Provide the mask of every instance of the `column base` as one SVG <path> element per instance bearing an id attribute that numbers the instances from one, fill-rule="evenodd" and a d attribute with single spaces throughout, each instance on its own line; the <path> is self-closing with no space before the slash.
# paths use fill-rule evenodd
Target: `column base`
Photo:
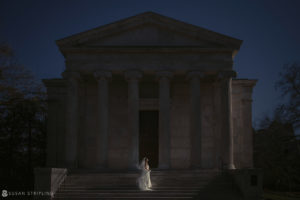
<path id="1" fill-rule="evenodd" d="M 66 161 L 64 167 L 70 169 L 74 169 L 78 168 L 77 161 Z"/>
<path id="2" fill-rule="evenodd" d="M 233 164 L 228 164 L 230 165 L 226 166 L 226 169 L 231 169 L 229 170 L 236 169 L 235 165 Z"/>
<path id="3" fill-rule="evenodd" d="M 106 160 L 104 160 L 101 162 L 96 163 L 95 167 L 93 168 L 100 169 L 104 169 L 108 168 L 108 161 Z"/>
<path id="4" fill-rule="evenodd" d="M 158 169 L 170 169 L 170 166 L 167 164 L 160 164 L 158 167 Z"/>
<path id="5" fill-rule="evenodd" d="M 193 170 L 202 169 L 204 168 L 200 165 L 194 165 L 189 168 L 191 169 L 195 169 Z"/>
<path id="6" fill-rule="evenodd" d="M 132 165 L 128 167 L 128 170 L 131 171 L 135 171 L 139 170 L 138 165 L 139 164 L 132 166 L 134 165 Z"/>
<path id="7" fill-rule="evenodd" d="M 102 165 L 104 166 L 99 166 L 92 168 L 95 170 L 104 171 L 102 170 L 107 170 L 108 168 L 109 167 Z"/>

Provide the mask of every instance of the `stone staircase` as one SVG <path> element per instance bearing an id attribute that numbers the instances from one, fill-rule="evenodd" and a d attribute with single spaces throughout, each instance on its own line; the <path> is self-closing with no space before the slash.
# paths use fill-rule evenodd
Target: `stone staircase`
<path id="1" fill-rule="evenodd" d="M 138 172 L 126 172 L 122 173 L 110 172 L 101 173 L 97 172 L 70 172 L 54 197 L 55 200 L 63 199 L 68 200 L 84 200 L 89 199 L 93 200 L 132 199 L 140 200 L 145 199 L 149 200 L 154 199 L 176 200 L 179 199 L 200 199 L 204 200 L 217 199 L 228 199 L 233 200 L 238 199 L 242 199 L 238 191 L 230 179 L 230 177 L 228 177 L 219 171 L 211 170 L 191 170 L 161 171 L 152 170 L 151 175 L 151 179 L 153 187 L 153 191 L 141 191 L 137 188 L 136 179 L 139 175 Z"/>

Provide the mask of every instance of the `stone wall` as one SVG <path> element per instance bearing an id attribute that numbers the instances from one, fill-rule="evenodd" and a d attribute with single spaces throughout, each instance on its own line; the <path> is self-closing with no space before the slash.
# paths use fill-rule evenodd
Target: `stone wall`
<path id="1" fill-rule="evenodd" d="M 233 81 L 232 103 L 233 105 L 232 110 L 233 108 L 233 120 L 234 142 L 234 154 L 235 164 L 237 168 L 253 168 L 253 142 L 252 119 L 252 90 L 256 82 L 256 80 L 237 79 Z"/>
<path id="2" fill-rule="evenodd" d="M 79 141 L 78 145 L 79 155 L 78 153 L 79 159 L 79 167 L 86 168 L 96 168 L 96 162 L 95 164 L 97 153 L 96 155 L 97 135 L 97 111 L 96 107 L 97 103 L 97 89 L 97 85 L 93 82 L 88 81 L 82 84 L 81 91 L 81 97 L 79 103 L 79 109 L 80 113 L 79 115 L 80 119 L 79 121 L 80 125 L 79 132 L 79 138 L 78 136 Z"/>
<path id="3" fill-rule="evenodd" d="M 109 109 L 109 141 L 109 158 L 108 162 L 110 168 L 116 169 L 117 168 L 121 168 L 125 169 L 128 168 L 129 162 L 129 154 L 131 133 L 128 132 L 128 90 L 127 83 L 124 79 L 119 81 L 114 81 L 110 83 L 109 92 L 109 104 L 110 102 Z"/>
<path id="4" fill-rule="evenodd" d="M 66 84 L 64 80 L 58 79 L 52 79 L 50 80 L 43 80 L 47 87 L 48 99 L 47 103 L 48 103 L 47 129 L 47 160 L 46 164 L 50 167 L 60 167 L 64 166 L 65 140 L 65 110 L 66 106 L 65 103 L 66 93 L 65 88 Z"/>
<path id="5" fill-rule="evenodd" d="M 190 157 L 191 143 L 189 135 L 189 120 L 190 116 L 189 111 L 189 85 L 184 82 L 176 82 L 171 85 L 171 101 L 170 118 L 170 122 L 171 130 L 170 128 L 171 136 L 171 168 L 188 168 L 190 164 Z"/>
<path id="6" fill-rule="evenodd" d="M 202 136 L 202 167 L 206 169 L 217 168 L 222 168 L 223 163 L 226 155 L 226 140 L 224 139 L 223 128 L 221 88 L 217 82 L 201 82 Z M 131 135 L 128 131 L 127 123 L 128 111 L 128 93 L 127 82 L 123 79 L 117 79 L 109 82 L 109 120 L 108 167 L 112 169 L 125 169 L 128 167 L 130 140 Z M 189 168 L 191 159 L 190 119 L 190 96 L 189 91 L 190 87 L 189 82 L 182 80 L 173 80 L 171 83 L 171 107 L 170 111 L 171 141 L 171 167 L 176 169 Z M 253 152 L 252 141 L 252 130 L 251 101 L 252 89 L 255 84 L 255 80 L 233 80 L 232 99 L 234 143 L 234 160 L 236 168 L 251 168 L 253 165 L 252 156 Z M 97 132 L 97 84 L 93 79 L 85 82 L 81 82 L 79 89 L 79 124 L 77 124 L 79 129 L 78 142 L 78 168 L 97 168 L 96 164 L 98 139 L 99 135 Z M 66 92 L 65 81 L 61 79 L 44 80 L 47 86 L 49 107 L 48 113 L 47 160 L 47 166 L 52 167 L 64 167 L 65 143 L 69 141 L 65 139 L 65 124 Z M 153 99 L 144 99 L 140 109 L 158 109 L 157 102 Z"/>

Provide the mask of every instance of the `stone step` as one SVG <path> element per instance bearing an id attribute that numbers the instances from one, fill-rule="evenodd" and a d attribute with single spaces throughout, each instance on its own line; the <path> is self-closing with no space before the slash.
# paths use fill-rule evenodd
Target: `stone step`
<path id="1" fill-rule="evenodd" d="M 193 188 L 191 187 L 198 188 L 202 188 L 208 184 L 188 184 L 190 185 L 182 184 L 182 185 L 174 183 L 175 184 L 163 184 L 165 185 L 159 184 L 152 184 L 153 187 L 157 187 L 159 188 L 163 186 L 166 187 L 170 188 L 174 187 L 181 188 Z M 112 187 L 115 185 L 101 185 L 97 184 L 99 185 L 82 185 L 62 186 L 61 189 L 75 189 L 86 188 L 84 189 L 94 188 L 105 189 L 105 188 L 110 186 Z M 126 186 L 128 185 L 118 185 L 115 187 L 121 187 Z M 137 188 L 137 185 L 129 185 L 129 186 Z M 225 186 L 227 184 L 225 183 L 223 184 L 219 184 L 217 185 L 221 185 Z"/>
<path id="2" fill-rule="evenodd" d="M 118 180 L 131 180 L 135 179 L 139 177 L 139 175 L 132 176 L 130 177 L 123 175 L 125 176 L 108 176 L 102 175 L 100 176 L 68 176 L 68 181 L 79 180 L 91 180 L 89 179 L 98 180 L 105 180 L 109 179 Z M 162 179 L 166 180 L 169 179 L 173 179 L 188 180 L 192 178 L 198 180 L 205 180 L 210 179 L 216 176 L 217 175 L 210 175 L 192 176 L 173 175 L 165 176 L 167 175 L 163 176 L 150 174 L 150 175 L 153 180 L 158 179 Z"/>
<path id="3" fill-rule="evenodd" d="M 106 181 L 100 180 L 86 180 L 68 181 L 64 184 L 66 185 L 80 185 L 95 184 L 93 185 L 102 184 L 115 184 L 122 185 L 126 184 L 131 185 L 135 185 L 136 183 L 136 179 L 132 180 L 124 181 L 126 180 L 121 181 L 115 180 L 110 180 Z M 176 179 L 172 180 L 158 180 L 152 179 L 150 180 L 154 183 L 167 184 L 172 183 L 177 184 L 181 183 L 181 185 L 184 184 L 205 184 L 209 182 L 209 180 L 180 180 Z"/>
<path id="4" fill-rule="evenodd" d="M 60 187 L 60 189 L 94 189 L 112 190 L 118 189 L 121 190 L 133 190 L 137 189 L 137 186 L 102 186 L 104 187 L 96 185 L 94 186 L 87 185 L 85 186 L 77 186 L 67 187 L 63 185 L 63 186 Z M 199 186 L 185 186 L 187 185 L 181 186 L 165 186 L 161 185 L 158 187 L 154 187 L 152 188 L 159 189 L 177 189 L 181 188 L 186 189 L 198 189 L 201 187 Z"/>
<path id="5" fill-rule="evenodd" d="M 112 179 L 108 180 L 97 180 L 91 179 L 89 180 L 67 180 L 65 183 L 65 185 L 79 185 L 98 184 L 116 184 L 123 185 L 125 184 L 134 185 L 137 183 L 137 179 L 127 180 L 116 180 Z M 211 181 L 213 180 L 211 179 L 202 180 L 204 179 L 197 180 L 197 179 L 192 180 L 174 179 L 155 179 L 151 178 L 151 182 L 156 183 L 162 184 L 175 183 L 190 184 L 199 183 L 197 184 L 207 183 Z"/>
<path id="6" fill-rule="evenodd" d="M 203 171 L 199 170 L 183 171 L 175 170 L 177 171 L 151 171 L 151 179 L 153 187 L 153 191 L 140 191 L 137 187 L 136 181 L 140 174 L 135 172 L 123 173 L 114 173 L 110 172 L 104 173 L 83 173 L 85 172 L 70 173 L 56 194 L 54 199 L 82 200 L 85 199 L 99 199 L 103 200 L 108 199 L 136 199 L 140 200 L 145 199 L 174 199 L 172 200 L 181 199 L 192 199 L 196 196 L 216 177 L 221 173 L 214 171 Z M 217 181 L 218 188 L 226 188 L 230 186 L 230 183 L 225 179 L 221 179 Z"/>
<path id="7" fill-rule="evenodd" d="M 140 173 L 136 174 L 132 174 L 130 175 L 124 174 L 117 175 L 103 174 L 98 174 L 80 175 L 68 175 L 68 177 L 77 178 L 94 177 L 110 177 L 115 178 L 122 177 L 131 178 L 139 176 Z M 179 177 L 211 177 L 216 175 L 218 175 L 214 173 L 212 174 L 157 174 L 150 172 L 150 174 L 154 177 L 170 177 L 174 176 Z"/>
<path id="8" fill-rule="evenodd" d="M 127 180 L 134 180 L 138 178 L 140 176 L 130 177 L 131 178 L 125 177 L 109 177 L 101 176 L 103 177 L 98 176 L 100 177 L 68 177 L 67 181 L 85 180 L 120 180 L 118 181 Z M 206 177 L 187 177 L 173 176 L 175 177 L 167 176 L 156 176 L 150 175 L 152 180 L 192 180 L 190 179 L 199 180 L 209 180 L 216 176 Z"/>
<path id="9" fill-rule="evenodd" d="M 174 176 L 179 177 L 201 177 L 199 178 L 206 177 L 212 177 L 219 174 L 220 173 L 215 172 L 207 173 L 194 173 L 196 172 L 190 173 L 184 173 L 180 172 L 176 173 L 171 173 L 153 172 L 152 171 L 150 172 L 153 177 L 170 177 Z M 72 178 L 76 178 L 95 177 L 100 177 L 121 178 L 121 177 L 124 178 L 124 177 L 128 178 L 132 177 L 133 178 L 139 176 L 140 173 L 122 174 L 102 173 L 92 173 L 88 174 L 68 174 L 68 177 Z"/>
<path id="10" fill-rule="evenodd" d="M 140 172 L 138 170 L 132 171 L 116 171 L 118 170 L 112 171 L 113 170 L 107 171 L 101 170 L 83 169 L 69 169 L 68 172 L 70 174 L 105 174 L 110 174 L 114 175 L 119 174 L 136 174 Z M 217 169 L 196 169 L 188 170 L 184 169 L 170 170 L 161 170 L 157 169 L 153 168 L 155 169 L 151 169 L 151 172 L 156 173 L 166 174 L 181 173 L 191 174 L 192 173 L 220 173 L 221 171 Z"/>
<path id="11" fill-rule="evenodd" d="M 68 177 L 67 181 L 85 180 L 121 180 L 119 181 L 126 180 L 133 180 L 138 178 L 139 177 L 138 175 L 134 177 L 125 177 L 127 176 L 119 177 L 109 177 L 105 176 L 85 177 Z M 195 180 L 208 180 L 214 177 L 216 176 L 203 176 L 199 177 L 195 176 L 188 177 L 174 176 L 157 176 L 149 174 L 153 180 L 190 180 L 191 178 Z"/>
<path id="12" fill-rule="evenodd" d="M 137 185 L 136 187 L 128 188 L 123 188 L 119 186 L 115 188 L 109 188 L 107 189 L 107 187 L 96 186 L 78 187 L 65 187 L 63 186 L 59 189 L 62 190 L 78 190 L 76 189 L 84 190 L 112 190 L 116 189 L 123 190 L 132 190 L 137 189 Z M 198 186 L 182 186 L 178 185 L 168 186 L 158 186 L 156 185 L 152 187 L 154 188 L 168 190 L 184 189 L 201 189 L 206 185 Z"/>
<path id="13" fill-rule="evenodd" d="M 150 192 L 149 194 L 145 194 L 139 195 L 134 194 L 122 195 L 118 195 L 114 194 L 105 196 L 106 195 L 76 195 L 59 195 L 54 198 L 57 199 L 63 199 L 72 200 L 80 198 L 83 199 L 97 199 L 101 200 L 106 199 L 146 199 L 151 199 L 162 198 L 166 199 L 183 198 L 189 198 L 191 199 L 195 197 L 197 195 L 185 195 L 187 194 L 181 195 L 176 194 L 172 195 L 164 195 L 160 194 L 156 195 L 152 195 Z"/>
<path id="14" fill-rule="evenodd" d="M 196 193 L 183 193 L 179 192 L 167 193 L 158 193 L 154 191 L 149 191 L 147 192 L 140 192 L 122 193 L 107 193 L 109 192 L 103 193 L 105 192 L 93 193 L 78 192 L 70 193 L 60 193 L 55 196 L 58 197 L 63 197 L 61 196 L 68 197 L 87 197 L 85 198 L 94 197 L 130 197 L 128 196 L 143 197 L 145 196 L 150 197 L 158 197 L 156 196 L 165 197 L 176 196 L 178 197 L 195 196 L 198 194 Z"/>
<path id="15" fill-rule="evenodd" d="M 98 193 L 96 192 L 108 192 L 123 193 L 140 192 L 142 191 L 136 189 L 128 190 L 103 190 L 95 189 L 91 190 L 87 189 L 74 189 L 76 190 L 71 189 L 69 190 L 60 190 L 60 193 L 77 192 Z M 184 193 L 195 192 L 199 191 L 199 189 L 184 189 L 178 188 L 180 189 L 153 189 L 151 190 L 158 193 L 167 192 L 180 192 Z"/>
<path id="16" fill-rule="evenodd" d="M 100 199 L 98 198 L 100 197 L 93 197 L 87 198 L 93 200 L 95 199 L 100 200 L 113 200 L 117 199 L 128 200 L 132 199 L 139 200 L 147 199 L 148 200 L 154 200 L 158 199 L 169 200 L 177 200 L 188 199 L 192 199 L 195 197 L 178 197 L 174 196 L 168 197 L 146 197 L 148 196 L 142 197 L 136 197 L 133 196 L 129 197 L 103 197 Z M 61 199 L 68 200 L 86 200 L 88 199 L 85 197 L 72 197 L 72 199 L 64 197 L 56 197 L 52 200 L 57 200 Z"/>
<path id="17" fill-rule="evenodd" d="M 220 173 L 220 171 L 155 171 L 151 170 L 151 173 L 159 175 L 179 174 L 188 174 L 186 175 L 193 174 L 209 174 Z M 91 173 L 87 172 L 88 173 L 76 173 L 68 172 L 69 175 L 99 175 L 104 174 L 114 176 L 123 175 L 125 174 L 129 176 L 132 175 L 138 174 L 142 171 L 136 171 L 127 173 L 123 173 L 115 172 L 117 173 L 111 172 L 100 172 L 96 173 L 96 172 Z"/>
<path id="18" fill-rule="evenodd" d="M 110 185 L 102 185 L 104 186 L 98 185 L 84 185 L 66 186 L 62 185 L 61 188 L 62 189 L 78 189 L 82 188 L 91 189 L 108 189 L 112 188 L 123 189 L 136 189 L 137 187 L 137 185 L 116 185 L 118 186 Z M 156 188 L 172 189 L 173 188 L 200 188 L 207 184 L 199 185 L 181 185 L 177 184 L 171 185 L 159 185 L 155 184 L 155 185 L 152 184 L 153 187 Z M 225 185 L 225 183 L 223 184 L 217 184 L 220 185 Z"/>
<path id="19" fill-rule="evenodd" d="M 65 187 L 80 187 L 84 186 L 97 187 L 106 187 L 113 186 L 124 187 L 126 186 L 133 187 L 137 186 L 136 180 L 131 182 L 122 182 L 124 183 L 116 182 L 85 182 L 69 183 L 62 185 Z M 206 185 L 210 182 L 189 182 L 181 181 L 183 182 L 177 181 L 170 182 L 164 181 L 160 181 L 162 182 L 156 181 L 152 181 L 152 185 L 155 186 L 181 186 L 192 187 L 190 186 L 200 187 L 204 185 Z M 222 185 L 224 184 L 228 184 L 225 182 L 221 182 L 217 183 Z"/>
<path id="20" fill-rule="evenodd" d="M 127 185 L 131 186 L 136 185 L 137 181 L 136 180 L 128 181 L 114 181 L 110 180 L 110 181 L 91 180 L 89 181 L 79 181 L 69 182 L 69 181 L 65 183 L 65 186 L 69 186 L 92 185 L 97 185 L 101 186 L 110 185 L 116 185 L 114 184 L 121 185 Z M 186 185 L 184 184 L 191 185 L 199 185 L 206 184 L 211 181 L 189 181 L 171 180 L 155 180 L 151 179 L 152 184 L 168 185 L 171 184 L 171 185 L 175 184 Z"/>
<path id="21" fill-rule="evenodd" d="M 87 183 L 93 183 L 91 182 L 98 183 L 116 183 L 116 182 L 120 184 L 125 183 L 136 182 L 137 178 L 139 177 L 138 175 L 129 177 L 125 175 L 123 177 L 122 175 L 118 176 L 99 175 L 95 175 L 93 176 L 68 176 L 65 182 L 66 184 L 73 183 L 82 183 L 80 184 Z M 212 179 L 216 175 L 205 176 L 207 175 L 199 176 L 188 176 L 178 175 L 174 176 L 168 175 L 169 176 L 163 175 L 165 176 L 152 175 L 151 173 L 151 180 L 154 182 L 164 182 L 162 183 L 181 181 L 179 182 L 185 183 L 189 183 L 192 179 L 194 183 L 195 182 L 206 182 Z"/>
<path id="22" fill-rule="evenodd" d="M 134 178 L 139 176 L 140 174 L 131 175 L 129 176 L 125 174 L 123 175 L 117 175 L 119 176 L 114 175 L 100 174 L 97 174 L 93 175 L 68 175 L 68 177 L 73 179 L 80 178 L 92 178 L 90 177 L 99 178 L 103 178 L 101 177 L 110 178 Z M 200 174 L 192 175 L 194 174 L 189 175 L 185 174 L 175 174 L 161 175 L 150 173 L 151 176 L 156 177 L 170 177 L 187 178 L 192 178 L 190 177 L 197 178 L 207 178 L 216 176 L 218 174 L 206 174 L 198 175 Z"/>

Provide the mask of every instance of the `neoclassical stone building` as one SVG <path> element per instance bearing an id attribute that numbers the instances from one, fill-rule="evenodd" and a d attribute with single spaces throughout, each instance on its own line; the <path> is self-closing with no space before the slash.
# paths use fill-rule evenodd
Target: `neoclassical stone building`
<path id="1" fill-rule="evenodd" d="M 47 166 L 52 167 L 92 169 L 133 169 L 143 156 L 149 157 L 151 168 L 174 169 L 190 169 L 194 168 L 217 169 L 251 168 L 253 164 L 252 157 L 252 129 L 251 114 L 252 90 L 257 80 L 237 79 L 233 66 L 233 61 L 243 41 L 230 37 L 151 12 L 147 12 L 132 17 L 58 40 L 57 44 L 65 59 L 66 68 L 61 78 L 43 80 L 47 88 L 49 104 L 47 144 Z"/>

